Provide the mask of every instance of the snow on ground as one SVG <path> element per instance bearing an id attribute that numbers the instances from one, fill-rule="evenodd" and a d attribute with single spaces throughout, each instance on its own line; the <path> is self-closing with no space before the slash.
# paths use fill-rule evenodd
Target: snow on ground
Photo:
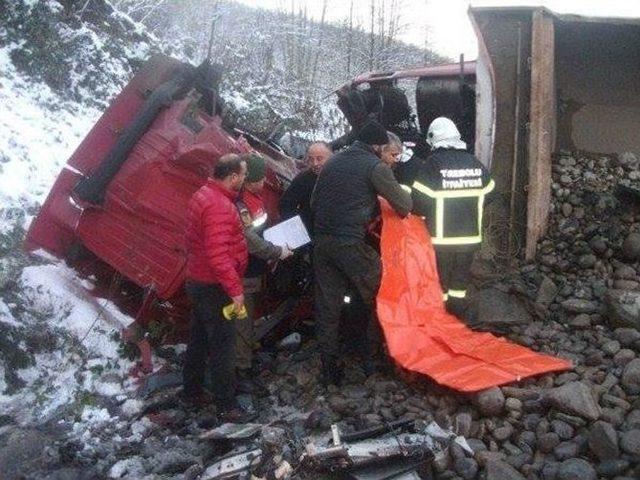
<path id="1" fill-rule="evenodd" d="M 50 346 L 39 351 L 30 351 L 31 345 L 18 345 L 25 351 L 34 354 L 35 364 L 15 372 L 26 385 L 11 395 L 6 395 L 5 368 L 0 354 L 0 411 L 14 417 L 19 423 L 36 423 L 45 421 L 71 405 L 76 405 L 84 423 L 104 421 L 106 410 L 91 414 L 95 398 L 108 397 L 123 401 L 132 386 L 126 378 L 132 363 L 119 357 L 115 333 L 132 321 L 110 302 L 92 297 L 90 282 L 79 278 L 74 271 L 50 258 L 48 263 L 25 267 L 18 279 L 5 279 L 19 282 L 19 302 L 11 303 L 0 295 L 0 323 L 19 332 L 38 331 L 50 339 Z M 16 45 L 0 48 L 0 176 L 0 234 L 9 232 L 20 222 L 24 228 L 46 197 L 51 186 L 67 159 L 101 114 L 98 110 L 63 100 L 45 85 L 28 80 L 15 70 L 8 53 Z M 0 275 L 20 275 L 0 265 Z"/>
<path id="2" fill-rule="evenodd" d="M 37 317 L 23 316 L 24 323 L 20 324 L 20 328 L 39 328 L 56 337 L 59 347 L 51 352 L 36 353 L 36 365 L 18 371 L 18 375 L 27 385 L 14 395 L 0 395 L 0 410 L 12 415 L 21 423 L 45 421 L 53 416 L 59 408 L 88 401 L 96 397 L 110 397 L 123 402 L 134 387 L 127 375 L 133 363 L 120 357 L 115 334 L 133 320 L 120 312 L 110 301 L 93 297 L 73 271 L 61 264 L 48 264 L 26 267 L 23 271 L 20 282 L 24 303 L 34 310 L 44 314 Z M 97 416 L 91 414 L 91 405 L 87 405 L 88 410 L 82 413 L 83 417 L 88 415 L 93 423 L 104 417 L 104 412 Z"/>
<path id="3" fill-rule="evenodd" d="M 0 213 L 0 231 L 6 230 L 15 220 L 15 208 L 24 210 L 43 202 L 53 182 L 67 159 L 98 118 L 101 112 L 94 108 L 83 107 L 75 103 L 66 102 L 45 85 L 27 79 L 17 72 L 8 54 L 15 45 L 10 45 L 0 49 L 0 143 Z"/>

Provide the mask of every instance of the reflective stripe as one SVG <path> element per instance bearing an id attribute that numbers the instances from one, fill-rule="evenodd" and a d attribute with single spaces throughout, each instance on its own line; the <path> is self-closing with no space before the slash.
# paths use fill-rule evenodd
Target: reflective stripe
<path id="1" fill-rule="evenodd" d="M 469 197 L 485 195 L 491 192 L 495 186 L 495 182 L 491 179 L 487 186 L 481 189 L 447 190 L 433 190 L 418 181 L 414 181 L 412 187 L 417 190 L 433 198 L 450 198 Z"/>
<path id="2" fill-rule="evenodd" d="M 481 234 L 476 236 L 460 237 L 447 237 L 449 238 L 433 237 L 432 240 L 432 244 L 437 245 L 470 245 L 480 243 L 482 242 L 482 238 Z"/>
<path id="3" fill-rule="evenodd" d="M 267 213 L 263 213 L 263 214 L 254 219 L 251 223 L 252 227 L 256 228 L 261 226 L 267 221 L 268 217 Z"/>
<path id="4" fill-rule="evenodd" d="M 436 234 L 432 241 L 435 245 L 439 239 L 443 239 L 444 221 L 444 198 L 438 197 L 436 199 Z"/>
<path id="5" fill-rule="evenodd" d="M 400 186 L 401 188 L 409 193 L 413 192 L 412 191 L 410 187 L 404 184 L 400 184 Z"/>
<path id="6" fill-rule="evenodd" d="M 491 179 L 487 186 L 481 189 L 475 189 L 436 191 L 417 181 L 414 181 L 413 188 L 422 193 L 436 200 L 436 214 L 435 231 L 431 241 L 435 245 L 465 245 L 482 243 L 482 218 L 483 212 L 484 196 L 493 190 L 495 186 L 495 182 Z M 453 237 L 444 237 L 444 200 L 450 198 L 464 198 L 477 197 L 478 204 L 477 208 L 478 214 L 478 235 Z"/>
<path id="7" fill-rule="evenodd" d="M 465 298 L 466 296 L 466 290 L 450 290 L 452 289 L 448 290 L 448 296 L 455 298 Z"/>
<path id="8" fill-rule="evenodd" d="M 483 190 L 484 195 L 485 195 L 491 192 L 495 187 L 495 183 L 493 179 L 491 179 L 489 183 L 487 185 Z"/>

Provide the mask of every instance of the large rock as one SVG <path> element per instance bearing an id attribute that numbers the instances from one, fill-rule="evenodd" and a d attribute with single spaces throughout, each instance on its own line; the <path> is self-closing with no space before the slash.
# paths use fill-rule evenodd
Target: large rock
<path id="1" fill-rule="evenodd" d="M 556 480 L 597 480 L 597 474 L 592 465 L 585 460 L 577 458 L 572 458 L 561 463 L 557 473 Z"/>
<path id="2" fill-rule="evenodd" d="M 622 252 L 625 258 L 631 261 L 637 261 L 640 257 L 640 234 L 635 232 L 629 234 L 625 239 L 622 245 Z"/>
<path id="3" fill-rule="evenodd" d="M 477 309 L 477 322 L 482 324 L 493 325 L 504 325 L 527 324 L 532 321 L 532 317 L 522 301 L 517 297 L 506 293 L 494 288 L 490 288 L 479 291 L 476 295 Z"/>
<path id="4" fill-rule="evenodd" d="M 609 290 L 605 295 L 605 302 L 608 320 L 612 327 L 628 327 L 640 329 L 640 292 L 624 290 Z"/>
<path id="5" fill-rule="evenodd" d="M 473 421 L 472 416 L 468 413 L 463 412 L 456 415 L 454 422 L 454 430 L 456 434 L 461 436 L 468 437 L 471 429 L 472 421 Z"/>
<path id="6" fill-rule="evenodd" d="M 505 398 L 501 390 L 497 386 L 478 393 L 475 398 L 475 402 L 483 416 L 496 416 L 502 413 L 505 403 Z"/>
<path id="7" fill-rule="evenodd" d="M 558 288 L 554 282 L 548 277 L 544 277 L 539 288 L 536 299 L 536 303 L 540 304 L 545 307 L 549 306 L 555 298 L 558 292 Z"/>
<path id="8" fill-rule="evenodd" d="M 18 429 L 7 435 L 5 444 L 0 447 L 0 478 L 4 479 L 21 478 L 23 475 L 28 476 L 29 471 L 41 467 L 40 463 L 43 457 L 43 451 L 46 446 L 51 444 L 51 440 L 45 435 L 35 430 L 26 429 L 24 430 Z"/>
<path id="9" fill-rule="evenodd" d="M 629 461 L 622 459 L 614 459 L 601 463 L 597 468 L 597 473 L 608 478 L 614 477 L 623 473 L 628 469 L 629 465 Z"/>
<path id="10" fill-rule="evenodd" d="M 567 441 L 559 444 L 554 448 L 553 452 L 555 457 L 560 461 L 576 457 L 579 451 L 579 446 L 576 442 Z"/>
<path id="11" fill-rule="evenodd" d="M 153 461 L 154 467 L 154 472 L 160 474 L 174 474 L 182 473 L 192 465 L 194 464 L 201 463 L 201 460 L 197 457 L 187 452 L 177 449 L 163 449 L 163 451 L 157 453 Z"/>
<path id="12" fill-rule="evenodd" d="M 626 391 L 632 395 L 636 395 L 640 393 L 640 358 L 636 358 L 628 363 L 625 367 L 623 371 L 621 382 Z"/>
<path id="13" fill-rule="evenodd" d="M 628 169 L 635 169 L 638 165 L 639 159 L 635 153 L 628 151 L 618 153 L 617 162 L 619 165 Z"/>
<path id="14" fill-rule="evenodd" d="M 633 345 L 640 340 L 640 331 L 634 328 L 623 327 L 621 328 L 617 328 L 614 332 L 615 337 L 620 343 L 624 347 L 629 347 Z"/>
<path id="15" fill-rule="evenodd" d="M 615 430 L 611 424 L 601 421 L 597 421 L 592 426 L 589 432 L 588 439 L 588 443 L 591 450 L 601 461 L 605 461 L 615 459 L 619 456 L 618 438 Z"/>
<path id="16" fill-rule="evenodd" d="M 599 308 L 597 302 L 579 298 L 571 298 L 566 300 L 561 303 L 562 308 L 568 312 L 578 314 L 592 314 L 598 312 Z"/>
<path id="17" fill-rule="evenodd" d="M 545 401 L 562 412 L 572 415 L 577 415 L 590 420 L 597 420 L 601 414 L 601 410 L 590 387 L 581 382 L 571 382 L 549 391 L 545 395 Z"/>
<path id="18" fill-rule="evenodd" d="M 478 471 L 478 464 L 474 459 L 470 458 L 463 458 L 465 457 L 457 459 L 454 463 L 454 467 L 456 472 L 465 480 L 471 480 L 475 479 Z"/>
<path id="19" fill-rule="evenodd" d="M 623 451 L 637 458 L 640 458 L 640 429 L 635 429 L 622 433 L 620 437 L 620 445 Z"/>
<path id="20" fill-rule="evenodd" d="M 525 480 L 525 477 L 522 475 L 515 469 L 507 463 L 499 460 L 489 460 L 486 465 L 486 480 Z"/>

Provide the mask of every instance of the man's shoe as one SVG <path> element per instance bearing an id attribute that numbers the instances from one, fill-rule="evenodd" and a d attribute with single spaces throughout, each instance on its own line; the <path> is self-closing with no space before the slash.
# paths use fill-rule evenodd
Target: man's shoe
<path id="1" fill-rule="evenodd" d="M 242 380 L 237 382 L 236 387 L 236 392 L 240 394 L 246 394 L 253 395 L 259 398 L 269 397 L 270 392 L 263 382 L 259 379 L 254 379 L 252 380 Z"/>
<path id="2" fill-rule="evenodd" d="M 196 407 L 196 408 L 209 406 L 214 403 L 214 398 L 212 394 L 207 391 L 203 389 L 192 391 L 183 390 L 179 395 L 180 401 L 188 407 Z"/>
<path id="3" fill-rule="evenodd" d="M 333 361 L 328 363 L 323 363 L 322 367 L 321 376 L 321 381 L 322 385 L 326 388 L 330 385 L 334 385 L 339 386 L 344 378 L 344 372 L 342 368 L 337 366 Z"/>
<path id="4" fill-rule="evenodd" d="M 373 375 L 378 371 L 376 366 L 374 362 L 370 360 L 366 361 L 364 361 L 361 366 L 363 372 L 366 377 Z"/>

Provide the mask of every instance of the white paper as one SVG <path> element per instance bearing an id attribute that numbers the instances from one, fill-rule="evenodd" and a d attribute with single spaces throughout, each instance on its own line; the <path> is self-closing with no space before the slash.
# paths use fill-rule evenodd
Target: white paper
<path id="1" fill-rule="evenodd" d="M 264 239 L 278 246 L 286 246 L 290 249 L 295 249 L 307 244 L 311 241 L 308 233 L 299 215 L 298 215 L 265 230 L 263 235 Z"/>

